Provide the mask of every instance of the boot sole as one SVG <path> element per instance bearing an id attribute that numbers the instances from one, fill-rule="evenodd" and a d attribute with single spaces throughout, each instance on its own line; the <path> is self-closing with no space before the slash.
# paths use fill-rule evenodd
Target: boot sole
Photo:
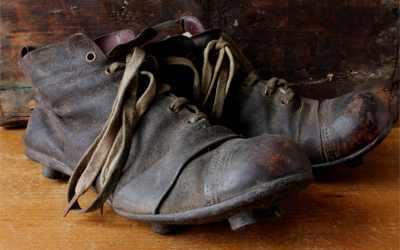
<path id="1" fill-rule="evenodd" d="M 283 197 L 292 195 L 302 190 L 310 184 L 313 179 L 312 172 L 309 173 L 299 173 L 277 179 L 254 187 L 246 192 L 224 201 L 217 204 L 201 208 L 198 208 L 183 212 L 165 214 L 147 215 L 139 215 L 130 213 L 117 208 L 112 208 L 116 213 L 124 217 L 135 220 L 149 222 L 158 226 L 167 225 L 184 225 L 207 224 L 215 222 L 222 221 L 227 219 L 231 226 L 232 231 L 243 227 L 237 227 L 237 224 L 247 224 L 249 220 L 255 223 L 256 219 L 252 214 L 253 210 L 263 208 L 269 208 Z"/>
<path id="2" fill-rule="evenodd" d="M 392 127 L 393 127 L 393 119 L 391 118 L 388 123 L 388 124 L 379 136 L 378 136 L 370 143 L 365 147 L 358 151 L 352 154 L 342 158 L 338 159 L 337 160 L 319 164 L 316 164 L 312 165 L 313 169 L 330 167 L 342 164 L 348 164 L 354 166 L 358 166 L 362 161 L 362 157 L 369 152 L 375 147 L 379 145 L 387 136 L 390 132 Z"/>
<path id="3" fill-rule="evenodd" d="M 0 117 L 0 127 L 9 128 L 21 128 L 26 127 L 26 125 L 30 116 L 28 115 L 24 116 L 20 115 L 21 116 L 15 116 L 17 115 L 11 116 L 6 115 L 2 117 Z"/>
<path id="4" fill-rule="evenodd" d="M 132 214 L 121 209 L 115 208 L 108 202 L 107 202 L 115 212 L 121 216 L 129 219 L 151 223 L 154 232 L 161 234 L 170 234 L 175 232 L 176 226 L 184 225 L 207 224 L 225 220 L 228 220 L 232 230 L 236 230 L 241 229 L 257 222 L 257 220 L 253 214 L 253 210 L 263 208 L 267 209 L 278 202 L 281 198 L 292 195 L 304 189 L 310 184 L 313 179 L 313 175 L 311 171 L 309 172 L 299 173 L 284 177 L 265 183 L 258 185 L 243 193 L 225 201 L 212 205 L 206 207 L 193 209 L 188 211 L 175 213 L 150 215 Z M 42 164 L 44 168 L 44 176 L 51 179 L 55 176 L 72 175 L 72 170 L 61 162 L 44 154 L 31 149 L 27 147 L 26 153 L 29 158 Z"/>
<path id="5" fill-rule="evenodd" d="M 66 175 L 70 176 L 72 173 L 72 169 L 61 162 L 45 154 L 39 152 L 28 147 L 26 147 L 25 153 L 30 159 L 39 163 L 45 168 L 49 168 L 49 169 L 57 171 L 65 175 Z"/>

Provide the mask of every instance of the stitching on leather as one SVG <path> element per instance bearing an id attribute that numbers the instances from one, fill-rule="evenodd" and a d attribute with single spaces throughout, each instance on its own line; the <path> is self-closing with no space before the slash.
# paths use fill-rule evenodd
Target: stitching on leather
<path id="1" fill-rule="evenodd" d="M 317 114 L 318 127 L 320 127 L 320 138 L 321 142 L 320 145 L 320 149 L 322 153 L 325 160 L 328 160 L 327 151 L 325 147 L 325 142 L 327 142 L 328 138 L 327 133 L 325 128 L 325 124 L 321 121 L 321 112 L 320 112 L 322 107 L 321 103 L 318 101 L 317 113 L 318 115 Z"/>
<path id="2" fill-rule="evenodd" d="M 220 172 L 216 170 L 220 168 L 222 169 L 223 167 L 223 163 L 221 157 L 218 157 L 218 155 L 214 153 L 212 158 L 210 162 L 212 163 L 212 170 L 211 172 L 215 173 L 215 182 L 211 183 L 211 185 L 208 185 L 207 192 L 208 194 L 206 198 L 208 198 L 210 201 L 206 204 L 209 205 L 216 204 L 218 201 L 216 189 L 217 191 L 219 187 L 219 181 L 221 176 L 218 173 Z"/>
<path id="3" fill-rule="evenodd" d="M 336 141 L 331 139 L 334 138 L 333 134 L 333 129 L 327 128 L 329 127 L 323 127 L 325 128 L 321 128 L 321 133 L 323 140 L 324 140 L 322 144 L 323 146 L 326 159 L 328 162 L 336 159 L 340 157 L 340 154 L 338 150 L 337 149 L 337 143 L 334 142 Z"/>
<path id="4" fill-rule="evenodd" d="M 296 141 L 300 141 L 300 133 L 301 123 L 301 119 L 299 118 L 296 120 L 298 121 L 297 125 L 296 136 Z M 300 118 L 302 113 L 303 113 L 304 109 L 304 103 L 302 102 L 299 104 L 301 105 L 299 109 L 297 109 L 295 113 L 297 113 Z"/>

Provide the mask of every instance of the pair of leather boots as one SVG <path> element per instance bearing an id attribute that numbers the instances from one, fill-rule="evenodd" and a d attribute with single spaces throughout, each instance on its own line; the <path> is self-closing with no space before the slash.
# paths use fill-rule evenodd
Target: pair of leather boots
<path id="1" fill-rule="evenodd" d="M 43 173 L 47 178 L 58 179 L 69 175 L 68 204 L 65 215 L 72 211 L 89 212 L 101 209 L 106 202 L 121 216 L 131 219 L 149 222 L 157 233 L 170 233 L 176 225 L 209 223 L 227 219 L 232 229 L 238 229 L 256 222 L 253 210 L 261 208 L 269 208 L 288 195 L 304 188 L 312 181 L 312 167 L 328 166 L 351 160 L 363 154 L 383 139 L 390 129 L 394 118 L 395 97 L 392 90 L 383 93 L 384 98 L 375 92 L 361 91 L 321 102 L 296 96 L 286 81 L 275 78 L 266 81 L 257 76 L 248 61 L 229 37 L 218 30 L 206 31 L 195 17 L 185 17 L 179 20 L 166 22 L 146 29 L 138 35 L 129 30 L 118 31 L 93 40 L 82 34 L 76 34 L 62 42 L 38 48 L 23 48 L 21 63 L 23 70 L 31 79 L 38 104 L 31 115 L 25 137 L 26 155 L 43 165 Z M 85 208 L 78 201 L 90 188 L 94 188 L 98 194 Z"/>

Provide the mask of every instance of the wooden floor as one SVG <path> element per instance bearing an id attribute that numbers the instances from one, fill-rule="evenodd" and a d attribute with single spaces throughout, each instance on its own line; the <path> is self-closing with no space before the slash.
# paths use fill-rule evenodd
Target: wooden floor
<path id="1" fill-rule="evenodd" d="M 51 181 L 41 176 L 40 165 L 25 158 L 22 140 L 24 130 L 0 130 L 0 249 L 154 249 L 253 249 L 371 249 L 375 250 L 390 249 L 399 249 L 400 226 L 399 219 L 399 141 L 400 129 L 396 127 L 385 141 L 364 159 L 365 163 L 362 167 L 354 169 L 348 168 L 338 168 L 326 173 L 306 191 L 282 204 L 281 217 L 264 217 L 260 223 L 242 232 L 231 232 L 226 223 L 204 226 L 192 227 L 176 236 L 160 236 L 152 233 L 148 225 L 124 219 L 114 214 L 109 208 L 105 209 L 104 216 L 97 213 L 86 215 L 73 214 L 64 219 L 61 215 L 66 203 L 66 183 Z"/>

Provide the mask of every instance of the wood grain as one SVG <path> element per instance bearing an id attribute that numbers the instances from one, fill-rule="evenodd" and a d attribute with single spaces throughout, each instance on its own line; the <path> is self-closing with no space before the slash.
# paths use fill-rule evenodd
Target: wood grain
<path id="1" fill-rule="evenodd" d="M 306 191 L 283 203 L 281 217 L 264 217 L 260 223 L 242 232 L 230 232 L 227 223 L 194 227 L 189 228 L 180 234 L 173 236 L 160 236 L 152 233 L 148 225 L 124 219 L 116 215 L 107 207 L 103 216 L 98 213 L 86 215 L 72 215 L 66 218 L 61 217 L 66 201 L 66 183 L 51 181 L 41 176 L 40 165 L 27 159 L 23 152 L 24 148 L 22 141 L 24 130 L 0 130 L 0 250 L 17 249 L 169 249 L 173 250 L 184 249 L 347 249 L 394 249 L 399 249 L 400 220 L 399 161 L 400 128 L 395 128 L 385 141 L 364 159 L 365 163 L 359 168 L 337 168 L 326 173 Z"/>
<path id="2" fill-rule="evenodd" d="M 295 80 L 324 77 L 329 73 L 357 72 L 363 70 L 377 75 L 382 74 L 382 66 L 394 67 L 393 61 L 399 41 L 400 24 L 399 20 L 400 10 L 400 0 L 283 0 L 279 1 L 273 0 L 131 0 L 16 0 L 10 1 L 2 0 L 0 4 L 0 84 L 13 84 L 26 81 L 18 67 L 18 59 L 21 48 L 26 45 L 43 45 L 56 42 L 76 32 L 84 32 L 93 37 L 123 28 L 129 28 L 138 32 L 145 26 L 186 15 L 196 15 L 209 27 L 218 27 L 233 35 L 260 72 L 266 77 L 274 75 Z M 390 72 L 381 76 L 386 79 Z"/>

